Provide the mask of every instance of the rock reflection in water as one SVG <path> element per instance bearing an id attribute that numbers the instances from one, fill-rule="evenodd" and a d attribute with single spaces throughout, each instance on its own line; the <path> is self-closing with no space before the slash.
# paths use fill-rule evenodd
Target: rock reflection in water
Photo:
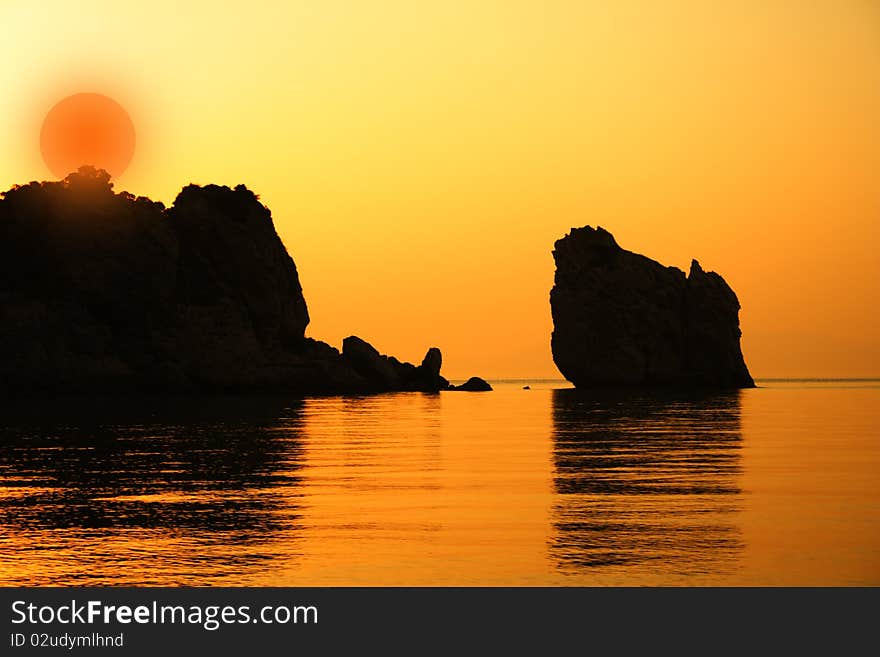
<path id="1" fill-rule="evenodd" d="M 553 392 L 554 478 L 557 500 L 554 506 L 551 555 L 560 570 L 579 572 L 586 568 L 617 570 L 636 565 L 652 565 L 667 582 L 670 576 L 710 572 L 717 573 L 734 568 L 743 543 L 735 518 L 743 499 L 740 484 L 742 434 L 739 392 L 714 394 L 641 392 L 612 394 L 566 389 Z"/>
<path id="2" fill-rule="evenodd" d="M 89 573 L 97 583 L 117 577 L 120 568 L 128 568 L 131 583 L 149 583 L 155 576 L 182 583 L 242 570 L 271 557 L 270 539 L 293 528 L 297 512 L 290 491 L 297 483 L 302 454 L 299 404 L 273 398 L 221 398 L 148 399 L 63 402 L 5 409 L 0 431 L 0 475 L 4 482 L 0 504 L 0 526 L 13 533 L 19 547 L 30 533 L 37 537 L 31 552 L 16 551 L 23 570 L 31 571 L 30 583 L 58 583 Z M 48 535 L 53 537 L 51 549 L 63 555 L 82 549 L 82 572 L 56 571 L 50 563 L 39 560 Z M 113 550 L 101 550 L 102 541 L 110 541 Z"/>

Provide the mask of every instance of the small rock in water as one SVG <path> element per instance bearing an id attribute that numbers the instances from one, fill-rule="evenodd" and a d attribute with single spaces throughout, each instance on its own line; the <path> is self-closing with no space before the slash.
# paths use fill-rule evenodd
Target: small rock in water
<path id="1" fill-rule="evenodd" d="M 458 386 L 453 386 L 449 389 L 460 391 L 471 391 L 475 392 L 482 391 L 491 391 L 493 390 L 490 384 L 480 377 L 472 377 L 464 383 Z"/>

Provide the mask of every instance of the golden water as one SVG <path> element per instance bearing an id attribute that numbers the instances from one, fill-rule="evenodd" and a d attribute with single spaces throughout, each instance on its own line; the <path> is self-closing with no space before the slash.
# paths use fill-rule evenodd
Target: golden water
<path id="1" fill-rule="evenodd" d="M 726 394 L 590 394 L 567 389 L 560 382 L 500 383 L 492 393 L 393 394 L 365 397 L 305 399 L 258 398 L 61 402 L 5 407 L 0 425 L 0 585 L 431 585 L 880 584 L 880 382 L 766 382 L 761 388 Z"/>

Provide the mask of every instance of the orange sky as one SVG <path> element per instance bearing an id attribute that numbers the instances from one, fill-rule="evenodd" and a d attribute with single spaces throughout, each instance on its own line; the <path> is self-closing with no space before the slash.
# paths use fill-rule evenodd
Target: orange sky
<path id="1" fill-rule="evenodd" d="M 50 176 L 39 156 L 39 125 L 49 108 L 66 94 L 90 90 L 114 97 L 130 111 L 138 131 L 138 152 L 117 187 L 170 202 L 185 183 L 246 183 L 271 207 L 279 232 L 296 260 L 312 317 L 309 334 L 335 343 L 354 332 L 386 352 L 417 361 L 430 344 L 443 348 L 448 376 L 558 376 L 549 353 L 552 243 L 574 225 L 601 224 L 613 232 L 622 246 L 684 268 L 693 256 L 725 277 L 741 298 L 745 356 L 754 376 L 880 376 L 878 221 L 880 200 L 880 4 L 872 0 L 749 0 L 708 2 L 683 0 L 403 1 L 206 2 L 109 3 L 88 0 L 3 3 L 4 37 L 0 42 L 0 187 Z"/>

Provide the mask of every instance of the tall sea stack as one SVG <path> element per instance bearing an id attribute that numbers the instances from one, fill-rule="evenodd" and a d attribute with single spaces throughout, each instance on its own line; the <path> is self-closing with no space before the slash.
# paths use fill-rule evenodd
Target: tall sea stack
<path id="1" fill-rule="evenodd" d="M 736 295 L 719 274 L 704 271 L 696 260 L 692 261 L 689 274 L 621 248 L 609 232 L 600 227 L 572 228 L 570 233 L 556 242 L 553 253 L 556 265 L 555 279 L 550 298 L 554 327 L 551 344 L 554 361 L 563 375 L 578 387 L 615 386 L 683 386 L 729 388 L 755 387 L 743 357 L 740 344 L 739 303 Z"/>

